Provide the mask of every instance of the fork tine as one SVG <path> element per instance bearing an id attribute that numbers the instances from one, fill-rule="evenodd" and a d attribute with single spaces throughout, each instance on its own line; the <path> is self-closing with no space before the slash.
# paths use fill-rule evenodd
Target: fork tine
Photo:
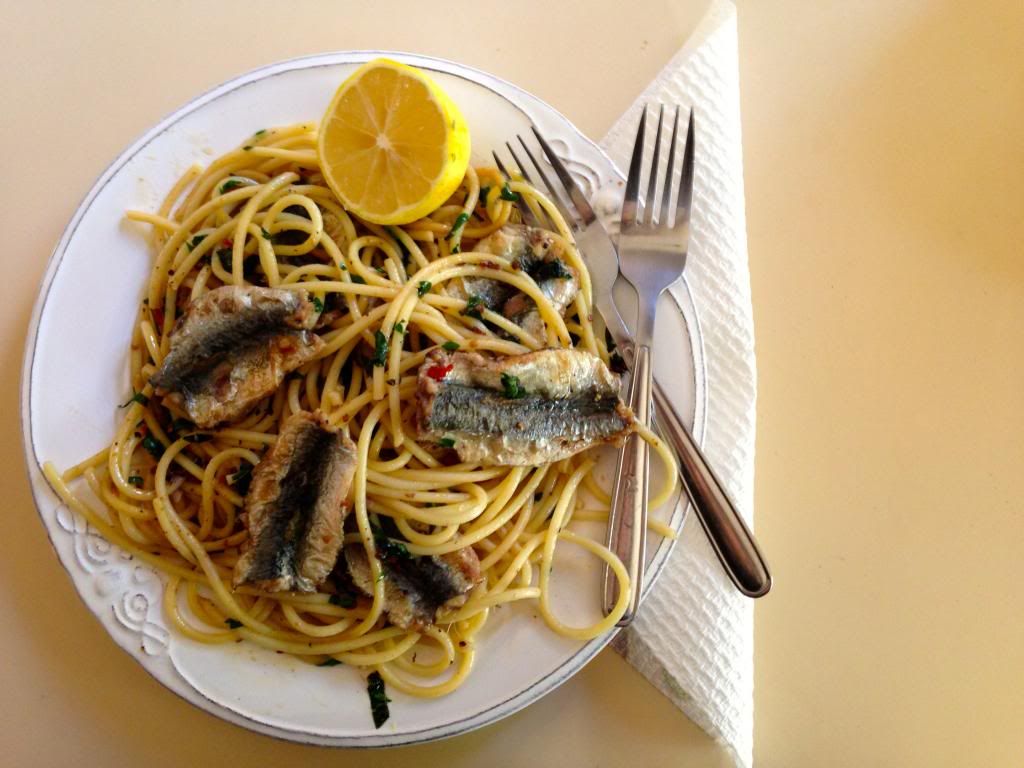
<path id="1" fill-rule="evenodd" d="M 541 208 L 541 213 L 543 217 L 537 216 L 525 201 L 520 200 L 517 205 L 521 212 L 525 210 L 529 212 L 530 216 L 536 224 L 536 225 L 546 229 L 554 229 L 554 223 Z M 510 143 L 506 141 L 506 146 L 509 152 L 519 169 L 522 176 L 525 181 L 534 186 L 537 186 L 527 172 L 525 164 L 522 162 Z"/>
<path id="2" fill-rule="evenodd" d="M 528 174 L 525 166 L 516 154 L 512 146 L 509 142 L 505 142 L 506 147 L 514 161 L 518 167 L 523 179 L 532 185 L 536 186 Z"/>
<path id="3" fill-rule="evenodd" d="M 674 159 L 679 121 L 679 116 L 681 108 L 677 105 L 674 117 L 668 155 L 661 207 L 660 206 L 659 223 L 662 226 L 668 226 L 669 207 L 672 188 L 672 178 L 675 159 Z"/>
<path id="4" fill-rule="evenodd" d="M 529 208 L 520 197 L 519 201 L 514 204 L 519 211 L 523 222 L 529 226 L 541 226 L 540 223 Z M 512 180 L 513 176 L 504 165 L 496 151 L 492 151 L 492 155 L 500 172 L 506 180 Z"/>
<path id="5" fill-rule="evenodd" d="M 635 226 L 638 203 L 639 186 L 640 182 L 647 108 L 644 105 L 640 120 L 634 146 L 626 184 L 621 215 L 621 230 Z"/>
<path id="6" fill-rule="evenodd" d="M 694 168 L 695 123 L 693 109 L 690 109 L 683 163 L 680 173 L 680 181 L 674 227 L 679 227 L 689 223 L 691 210 L 693 192 Z"/>
<path id="7" fill-rule="evenodd" d="M 502 162 L 499 156 L 496 151 L 492 151 L 492 155 L 500 172 L 507 180 L 511 180 L 512 176 Z"/>
<path id="8" fill-rule="evenodd" d="M 596 217 L 591 206 L 564 164 L 549 144 L 539 132 L 536 127 L 531 125 L 531 129 L 540 144 L 541 148 L 569 196 L 571 202 L 585 225 L 590 224 Z M 530 156 L 538 170 L 543 176 L 543 172 L 531 154 Z M 545 179 L 550 189 L 552 185 Z"/>
<path id="9" fill-rule="evenodd" d="M 644 222 L 649 226 L 654 226 L 654 205 L 656 198 L 656 189 L 659 173 L 660 143 L 664 112 L 664 103 L 659 110 L 649 177 L 647 194 L 645 200 L 645 209 Z M 665 183 L 666 187 L 670 186 L 671 177 L 667 175 Z M 671 166 L 667 172 L 671 174 Z"/>
<path id="10" fill-rule="evenodd" d="M 517 138 L 522 146 L 544 184 L 552 201 L 570 227 L 574 229 L 578 229 L 578 220 L 566 207 L 562 198 L 557 189 L 551 182 L 544 170 L 535 157 L 522 137 L 517 135 Z"/>

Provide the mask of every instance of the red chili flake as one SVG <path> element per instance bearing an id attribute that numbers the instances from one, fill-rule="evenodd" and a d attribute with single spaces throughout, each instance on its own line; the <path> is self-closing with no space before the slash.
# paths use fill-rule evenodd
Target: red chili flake
<path id="1" fill-rule="evenodd" d="M 232 247 L 233 245 L 233 240 L 229 238 L 222 241 L 222 245 L 225 247 Z"/>
<path id="2" fill-rule="evenodd" d="M 480 267 L 487 269 L 492 269 L 496 270 L 500 269 L 500 265 L 495 262 L 489 260 L 480 263 Z"/>
<path id="3" fill-rule="evenodd" d="M 434 365 L 428 368 L 426 372 L 427 376 L 438 381 L 443 380 L 448 373 L 453 369 L 453 365 L 449 364 L 445 365 Z"/>

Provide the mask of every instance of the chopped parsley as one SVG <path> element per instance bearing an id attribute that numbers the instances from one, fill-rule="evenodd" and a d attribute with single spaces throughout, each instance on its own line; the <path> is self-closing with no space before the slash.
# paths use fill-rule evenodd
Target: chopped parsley
<path id="1" fill-rule="evenodd" d="M 233 618 L 229 618 L 225 620 L 225 624 L 231 629 L 235 629 L 239 628 L 243 626 L 242 622 L 239 621 Z"/>
<path id="2" fill-rule="evenodd" d="M 253 134 L 253 138 L 258 138 L 263 136 L 267 133 L 266 129 L 261 129 L 257 131 Z"/>
<path id="3" fill-rule="evenodd" d="M 184 435 L 182 437 L 186 442 L 193 443 L 199 443 L 206 442 L 212 439 L 212 435 L 208 433 L 194 433 L 190 434 Z"/>
<path id="4" fill-rule="evenodd" d="M 387 338 L 382 331 L 378 330 L 375 333 L 375 353 L 371 361 L 374 366 L 381 367 L 385 366 L 389 350 L 389 343 Z"/>
<path id="5" fill-rule="evenodd" d="M 428 281 L 420 281 L 417 288 L 417 293 L 419 297 L 422 297 L 430 291 L 432 287 L 432 283 Z"/>
<path id="6" fill-rule="evenodd" d="M 343 663 L 337 659 L 333 657 L 329 657 L 319 663 L 315 666 L 322 667 L 332 667 L 337 666 Z"/>
<path id="7" fill-rule="evenodd" d="M 387 537 L 382 531 L 375 532 L 375 542 L 377 549 L 379 558 L 383 560 L 410 559 L 412 557 L 404 543 Z"/>
<path id="8" fill-rule="evenodd" d="M 448 341 L 441 345 L 443 349 L 444 349 L 450 352 L 454 352 L 460 348 L 460 344 L 454 341 Z"/>
<path id="9" fill-rule="evenodd" d="M 150 454 L 156 458 L 160 458 L 164 452 L 165 446 L 158 440 L 151 435 L 146 435 L 141 442 L 143 446 Z"/>
<path id="10" fill-rule="evenodd" d="M 519 399 L 525 396 L 526 392 L 523 388 L 518 377 L 507 373 L 501 373 L 501 381 L 503 388 L 505 397 L 511 399 Z"/>
<path id="11" fill-rule="evenodd" d="M 445 239 L 451 239 L 457 235 L 460 235 L 462 229 L 469 219 L 469 215 L 465 212 L 461 212 L 454 221 L 451 229 L 445 237 Z"/>
<path id="12" fill-rule="evenodd" d="M 356 604 L 356 599 L 354 594 L 350 592 L 338 592 L 340 593 L 330 595 L 328 602 L 331 604 L 344 608 L 353 608 Z"/>
<path id="13" fill-rule="evenodd" d="M 483 301 L 480 296 L 474 294 L 469 296 L 466 302 L 466 306 L 463 312 L 464 315 L 478 319 L 482 319 L 482 313 Z"/>
<path id="14" fill-rule="evenodd" d="M 136 475 L 132 475 L 127 478 L 127 482 L 135 486 L 140 487 L 144 484 L 144 480 L 142 476 Z"/>
<path id="15" fill-rule="evenodd" d="M 318 297 L 314 296 L 311 301 L 317 313 L 322 313 L 324 310 L 324 304 L 322 300 Z"/>
<path id="16" fill-rule="evenodd" d="M 246 145 L 241 148 L 245 151 L 248 151 L 252 149 L 253 148 L 252 145 Z"/>
<path id="17" fill-rule="evenodd" d="M 538 268 L 533 276 L 538 281 L 553 279 L 571 279 L 573 275 L 559 257 L 543 263 Z"/>
<path id="18" fill-rule="evenodd" d="M 480 188 L 479 195 L 479 202 L 482 207 L 486 210 L 487 204 L 487 199 L 490 188 L 489 186 L 485 186 Z"/>
<path id="19" fill-rule="evenodd" d="M 243 495 L 247 493 L 251 479 L 253 469 L 253 465 L 245 462 L 238 470 L 228 477 L 228 481 L 229 485 L 235 486 L 237 491 Z"/>
<path id="20" fill-rule="evenodd" d="M 138 403 L 144 406 L 147 406 L 149 402 L 149 398 L 141 392 L 135 392 L 133 389 L 133 395 L 129 400 L 119 406 L 119 408 L 125 408 L 129 406 L 133 403 Z"/>
<path id="21" fill-rule="evenodd" d="M 206 238 L 206 234 L 197 234 L 187 242 L 187 246 L 189 253 L 193 250 Z"/>
<path id="22" fill-rule="evenodd" d="M 450 437 L 443 437 L 438 441 L 438 445 L 443 448 L 453 448 L 455 445 L 455 439 Z"/>
<path id="23" fill-rule="evenodd" d="M 263 238 L 268 240 L 272 240 L 272 236 L 270 232 L 261 226 L 260 231 L 261 229 L 261 234 Z"/>
<path id="24" fill-rule="evenodd" d="M 469 214 L 465 212 L 461 212 L 456 218 L 449 233 L 444 237 L 452 242 L 451 252 L 454 254 L 461 252 L 461 241 L 462 231 L 469 218 Z"/>
<path id="25" fill-rule="evenodd" d="M 500 191 L 500 199 L 512 202 L 517 202 L 521 199 L 520 194 L 511 190 L 507 182 L 502 187 Z"/>
<path id="26" fill-rule="evenodd" d="M 405 321 L 399 321 L 394 325 L 393 332 L 399 334 L 405 334 Z"/>
<path id="27" fill-rule="evenodd" d="M 375 728 L 379 729 L 389 718 L 390 715 L 388 705 L 391 700 L 386 695 L 385 683 L 379 672 L 374 671 L 367 679 L 367 690 L 370 701 L 371 712 Z"/>
<path id="28" fill-rule="evenodd" d="M 353 283 L 365 285 L 366 283 L 365 279 L 359 275 L 351 275 L 351 279 Z"/>
<path id="29" fill-rule="evenodd" d="M 221 267 L 227 270 L 231 268 L 232 262 L 232 248 L 222 248 L 215 251 L 216 257 L 220 263 Z"/>
<path id="30" fill-rule="evenodd" d="M 245 183 L 239 179 L 235 178 L 230 178 L 221 185 L 218 191 L 222 194 L 246 185 Z"/>

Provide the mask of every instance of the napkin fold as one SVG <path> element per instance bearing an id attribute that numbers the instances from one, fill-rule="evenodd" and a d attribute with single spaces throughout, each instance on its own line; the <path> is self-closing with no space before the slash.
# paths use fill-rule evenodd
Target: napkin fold
<path id="1" fill-rule="evenodd" d="M 715 0 L 689 40 L 611 129 L 600 144 L 620 168 L 627 168 L 642 105 L 693 106 L 696 126 L 694 202 L 686 273 L 703 333 L 709 395 L 703 451 L 750 524 L 752 520 L 756 382 L 753 327 L 744 212 L 736 16 L 732 1 Z M 739 594 L 723 571 L 695 516 L 691 511 L 674 552 L 632 626 L 616 638 L 614 648 L 691 719 L 728 748 L 736 764 L 747 768 L 752 763 L 753 699 L 753 602 Z"/>

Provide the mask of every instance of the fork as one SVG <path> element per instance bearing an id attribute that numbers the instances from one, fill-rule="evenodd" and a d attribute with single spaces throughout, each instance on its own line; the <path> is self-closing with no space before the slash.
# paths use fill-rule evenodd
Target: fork
<path id="1" fill-rule="evenodd" d="M 653 397 L 656 408 L 651 417 L 662 436 L 668 440 L 678 457 L 681 482 L 722 565 L 740 592 L 751 597 L 759 597 L 770 591 L 771 575 L 755 540 L 671 403 L 665 391 L 653 380 Z M 530 127 L 561 187 L 554 185 L 522 136 L 515 136 L 555 206 L 571 229 L 590 272 L 594 304 L 608 331 L 621 352 L 628 367 L 632 368 L 632 338 L 612 298 L 613 287 L 619 274 L 619 259 L 612 242 L 583 193 L 558 155 L 534 125 Z M 516 205 L 525 224 L 552 229 L 555 223 L 541 213 L 540 220 L 521 199 Z M 604 585 L 606 610 L 610 610 L 617 597 L 617 582 L 606 568 Z M 510 142 L 506 142 L 506 147 L 522 178 L 539 188 Z M 492 152 L 496 165 L 507 179 L 515 178 L 496 151 Z M 620 521 L 609 516 L 609 531 L 613 530 Z"/>

